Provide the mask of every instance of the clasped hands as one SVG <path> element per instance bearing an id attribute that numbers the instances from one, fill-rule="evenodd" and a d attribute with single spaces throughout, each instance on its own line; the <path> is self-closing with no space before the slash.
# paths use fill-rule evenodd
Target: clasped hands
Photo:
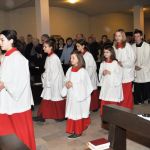
<path id="1" fill-rule="evenodd" d="M 68 81 L 68 83 L 67 81 L 65 85 L 67 89 L 70 89 L 73 85 L 71 81 Z"/>
<path id="2" fill-rule="evenodd" d="M 4 83 L 0 81 L 0 91 L 5 88 Z"/>

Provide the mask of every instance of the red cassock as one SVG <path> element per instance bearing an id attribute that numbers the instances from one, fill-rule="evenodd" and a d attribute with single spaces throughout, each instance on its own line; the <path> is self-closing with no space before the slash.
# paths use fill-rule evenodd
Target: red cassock
<path id="1" fill-rule="evenodd" d="M 99 90 L 97 89 L 93 91 L 91 95 L 91 99 L 90 110 L 92 111 L 93 110 L 97 110 L 98 109 L 100 104 L 99 103 Z"/>
<path id="2" fill-rule="evenodd" d="M 66 101 L 64 100 L 56 101 L 46 100 L 42 100 L 38 111 L 38 116 L 41 116 L 45 119 L 64 119 L 65 117 L 65 109 Z"/>
<path id="3" fill-rule="evenodd" d="M 4 58 L 1 63 L 1 77 L 0 81 L 4 82 L 5 88 L 0 91 L 0 136 L 14 134 L 28 147 L 32 150 L 36 150 L 34 132 L 32 118 L 31 105 L 33 105 L 33 99 L 30 86 L 30 80 L 28 62 L 20 53 L 16 48 L 12 48 L 12 49 L 6 52 Z"/>
<path id="4" fill-rule="evenodd" d="M 76 120 L 68 119 L 66 125 L 67 125 L 66 128 L 66 132 L 71 134 L 75 133 L 73 134 L 81 135 L 83 131 L 87 129 L 90 124 L 90 117 L 86 118 L 85 118 L 78 120 Z"/>
<path id="5" fill-rule="evenodd" d="M 128 82 L 130 83 L 124 83 L 122 84 L 123 90 L 123 92 L 124 98 L 122 102 L 121 101 L 119 105 L 123 107 L 130 108 L 128 109 L 133 109 L 133 105 L 134 105 L 133 101 L 132 86 L 132 82 Z"/>
<path id="6" fill-rule="evenodd" d="M 10 115 L 4 114 L 0 114 L 0 136 L 8 135 L 13 134 L 14 134 L 26 145 L 32 150 L 36 150 L 34 134 L 32 118 L 31 116 L 32 116 L 31 110 L 26 111 L 21 113 L 18 113 Z"/>

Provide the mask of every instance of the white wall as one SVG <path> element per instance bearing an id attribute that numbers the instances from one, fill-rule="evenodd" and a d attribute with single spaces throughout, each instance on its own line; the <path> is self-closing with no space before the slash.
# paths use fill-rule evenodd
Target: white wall
<path id="1" fill-rule="evenodd" d="M 133 29 L 133 19 L 132 15 L 117 13 L 110 13 L 106 14 L 103 14 L 92 17 L 91 18 L 91 33 L 92 33 L 98 38 L 96 39 L 100 39 L 101 35 L 106 34 L 111 38 L 112 38 L 115 31 L 120 28 L 124 29 L 126 31 L 132 31 Z"/>
<path id="2" fill-rule="evenodd" d="M 4 11 L 0 11 L 0 31 L 4 29 L 5 29 L 6 25 L 6 17 L 7 19 L 6 14 Z"/>
<path id="3" fill-rule="evenodd" d="M 29 7 L 27 8 L 22 8 L 8 12 L 8 16 L 7 14 L 8 20 L 9 28 L 14 29 L 18 32 L 18 35 L 23 35 L 25 36 L 30 33 L 34 36 L 36 36 L 36 29 L 35 14 L 35 9 L 33 7 Z"/>
<path id="4" fill-rule="evenodd" d="M 133 16 L 128 14 L 115 13 L 101 14 L 96 16 L 90 17 L 87 15 L 70 9 L 64 8 L 55 7 L 51 7 L 50 10 L 50 22 L 51 34 L 56 35 L 61 35 L 65 38 L 69 37 L 70 36 L 74 38 L 77 33 L 83 33 L 86 37 L 90 35 L 90 34 L 94 34 L 97 38 L 99 40 L 102 34 L 107 34 L 111 39 L 113 34 L 118 28 L 122 28 L 126 31 L 133 31 Z M 22 8 L 15 10 L 7 12 L 0 11 L 0 30 L 7 29 L 9 28 L 17 30 L 19 36 L 21 35 L 25 36 L 30 33 L 34 36 L 36 37 L 36 27 L 35 8 L 33 7 L 30 7 L 26 8 Z M 145 29 L 146 37 L 150 39 L 150 18 L 146 18 L 145 21 Z"/>
<path id="5" fill-rule="evenodd" d="M 50 13 L 51 29 L 51 34 L 54 34 L 63 35 L 65 38 L 70 36 L 74 38 L 77 33 L 82 33 L 86 36 L 90 35 L 89 34 L 90 29 L 89 24 L 89 19 L 88 15 L 83 14 L 69 9 L 63 8 L 53 7 L 50 9 Z"/>

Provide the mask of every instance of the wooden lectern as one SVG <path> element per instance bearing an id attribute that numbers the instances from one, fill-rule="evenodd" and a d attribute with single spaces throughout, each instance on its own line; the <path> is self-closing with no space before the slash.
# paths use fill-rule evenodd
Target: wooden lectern
<path id="1" fill-rule="evenodd" d="M 15 134 L 11 134 L 11 135 L 0 136 L 0 150 L 31 150 L 20 140 L 19 140 Z"/>
<path id="2" fill-rule="evenodd" d="M 108 139 L 110 142 L 110 147 L 114 150 L 126 150 L 126 133 L 127 131 L 132 133 L 138 136 L 142 137 L 140 140 L 143 138 L 147 139 L 150 141 L 150 121 L 144 119 L 138 116 L 137 114 L 150 114 L 150 105 L 148 104 L 146 105 L 141 105 L 136 108 L 135 107 L 132 111 L 126 108 L 114 105 L 110 105 L 104 106 L 103 111 L 103 116 L 102 120 L 108 122 L 109 124 L 109 135 Z M 145 146 L 150 146 L 150 142 L 149 143 Z"/>

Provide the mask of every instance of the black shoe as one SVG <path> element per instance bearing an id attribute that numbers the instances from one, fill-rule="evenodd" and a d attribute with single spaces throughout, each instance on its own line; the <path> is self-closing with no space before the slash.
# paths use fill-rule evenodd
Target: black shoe
<path id="1" fill-rule="evenodd" d="M 32 121 L 39 122 L 45 122 L 45 119 L 40 116 L 39 118 L 38 116 L 36 117 L 31 118 L 34 120 Z"/>
<path id="2" fill-rule="evenodd" d="M 72 134 L 68 136 L 68 139 L 75 139 L 80 137 L 82 135 Z"/>
<path id="3" fill-rule="evenodd" d="M 55 119 L 56 122 L 61 122 L 65 120 L 66 119 Z"/>
<path id="4" fill-rule="evenodd" d="M 92 112 L 96 112 L 100 109 L 94 109 L 96 110 L 92 110 Z"/>

